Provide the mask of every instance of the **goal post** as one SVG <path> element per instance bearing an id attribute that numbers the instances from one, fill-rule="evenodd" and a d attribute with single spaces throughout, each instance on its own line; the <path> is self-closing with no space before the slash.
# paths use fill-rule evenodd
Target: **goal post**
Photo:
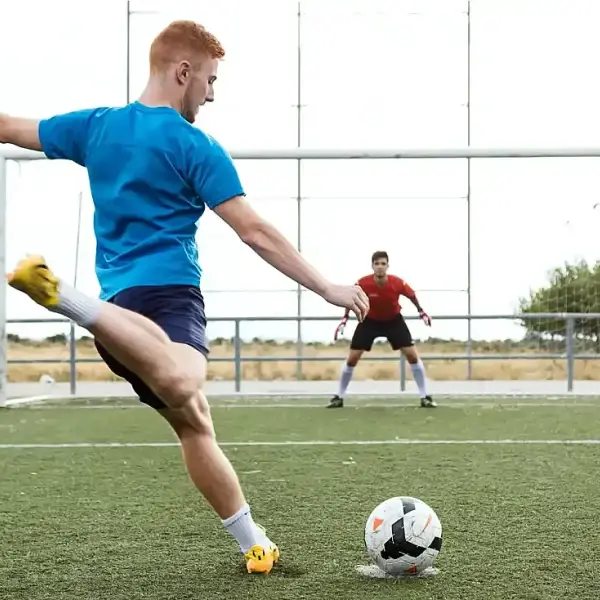
<path id="1" fill-rule="evenodd" d="M 7 317 L 6 298 L 6 285 L 4 285 L 0 294 L 0 407 L 6 406 L 7 397 L 7 340 L 6 321 Z M 6 238 L 7 194 L 7 172 L 6 157 L 0 154 L 0 267 L 2 275 L 7 273 L 6 262 Z"/>
<path id="2" fill-rule="evenodd" d="M 245 160 L 334 160 L 369 159 L 478 159 L 494 158 L 498 159 L 509 158 L 571 158 L 600 157 L 600 146 L 548 147 L 496 147 L 474 146 L 450 146 L 452 147 L 372 148 L 327 148 L 319 149 L 303 148 L 257 149 L 238 149 L 230 152 L 233 159 Z M 13 160 L 35 160 L 46 159 L 43 153 L 8 146 L 0 147 L 0 159 Z"/>
<path id="3" fill-rule="evenodd" d="M 406 159 L 487 159 L 572 158 L 600 157 L 600 146 L 558 147 L 500 147 L 454 146 L 455 147 L 419 148 L 326 148 L 320 149 L 310 148 L 250 149 L 239 149 L 231 151 L 232 157 L 237 160 L 359 160 L 379 159 L 383 160 Z M 5 274 L 7 270 L 6 259 L 7 176 L 7 161 L 35 161 L 47 159 L 42 153 L 19 149 L 12 146 L 5 145 L 0 147 L 0 264 Z M 7 318 L 6 287 L 0 295 L 0 406 L 5 406 L 7 398 Z M 600 347 L 594 350 L 600 351 Z"/>

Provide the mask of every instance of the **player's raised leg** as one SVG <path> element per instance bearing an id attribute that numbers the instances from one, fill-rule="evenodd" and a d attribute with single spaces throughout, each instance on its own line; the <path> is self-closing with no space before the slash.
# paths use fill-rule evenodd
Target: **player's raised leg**
<path id="1" fill-rule="evenodd" d="M 209 406 L 202 391 L 206 369 L 206 358 L 191 346 L 172 342 L 160 327 L 140 315 L 89 296 L 63 282 L 48 268 L 43 257 L 31 256 L 20 262 L 14 272 L 8 275 L 9 285 L 25 293 L 36 302 L 51 311 L 69 318 L 90 331 L 108 352 L 129 370 L 137 375 L 167 407 L 162 413 L 171 424 L 180 439 L 185 462 L 192 480 L 222 520 L 225 527 L 236 538 L 245 556 L 249 572 L 269 572 L 279 556 L 278 549 L 254 522 L 234 469 L 216 442 Z"/>

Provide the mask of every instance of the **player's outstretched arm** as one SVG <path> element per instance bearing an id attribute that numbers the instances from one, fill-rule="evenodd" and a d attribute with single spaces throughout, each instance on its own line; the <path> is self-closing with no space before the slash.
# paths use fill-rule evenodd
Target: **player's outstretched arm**
<path id="1" fill-rule="evenodd" d="M 402 295 L 408 298 L 418 311 L 420 317 L 427 326 L 431 326 L 431 318 L 425 311 L 421 305 L 418 299 L 415 291 L 405 282 L 403 282 L 403 288 Z"/>
<path id="2" fill-rule="evenodd" d="M 281 272 L 300 284 L 321 296 L 326 295 L 329 282 L 299 254 L 293 246 L 275 227 L 260 216 L 243 197 L 239 196 L 215 207 L 214 212 L 228 224 L 237 233 L 241 240 L 254 250 L 262 258 Z"/>
<path id="3" fill-rule="evenodd" d="M 230 226 L 247 245 L 266 261 L 282 273 L 301 285 L 316 293 L 330 303 L 344 308 L 355 313 L 358 319 L 362 321 L 368 312 L 369 305 L 368 298 L 359 286 L 341 286 L 330 283 L 311 265 L 303 257 L 285 237 L 271 224 L 260 216 L 242 196 L 237 196 L 213 208 L 214 212 Z"/>
<path id="4" fill-rule="evenodd" d="M 229 155 L 219 143 L 211 137 L 198 130 L 194 134 L 189 151 L 186 171 L 189 184 L 196 192 L 200 201 L 211 209 L 237 233 L 239 237 L 263 259 L 282 273 L 301 285 L 318 294 L 331 304 L 349 309 L 362 321 L 368 312 L 369 304 L 368 297 L 359 286 L 343 286 L 331 284 L 311 265 L 307 262 L 287 239 L 271 224 L 257 214 L 244 197 L 244 192 L 236 169 Z"/>
<path id="5" fill-rule="evenodd" d="M 64 159 L 73 161 L 80 165 L 85 166 L 85 161 L 89 124 L 94 115 L 102 111 L 102 109 L 87 109 L 54 116 L 48 119 L 36 120 L 19 118 L 6 115 L 0 115 L 0 143 L 10 143 L 27 149 L 43 151 L 48 159 Z"/>
<path id="6" fill-rule="evenodd" d="M 4 114 L 0 114 L 0 143 L 11 144 L 27 149 L 39 151 L 42 149 L 39 137 L 39 120 L 15 117 Z"/>

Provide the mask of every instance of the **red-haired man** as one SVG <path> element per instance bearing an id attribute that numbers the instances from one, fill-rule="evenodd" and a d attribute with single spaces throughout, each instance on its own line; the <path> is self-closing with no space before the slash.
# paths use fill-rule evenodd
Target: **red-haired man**
<path id="1" fill-rule="evenodd" d="M 119 108 L 103 107 L 72 112 L 39 121 L 0 115 L 0 142 L 43 151 L 48 158 L 71 160 L 87 169 L 95 207 L 96 271 L 101 288 L 101 299 L 88 296 L 54 275 L 41 256 L 26 257 L 9 276 L 9 284 L 51 311 L 66 316 L 93 333 L 100 354 L 113 372 L 129 381 L 142 402 L 154 408 L 170 424 L 180 440 L 184 458 L 190 477 L 237 541 L 245 558 L 248 572 L 270 572 L 280 553 L 277 547 L 254 522 L 235 471 L 217 443 L 208 403 L 202 390 L 205 381 L 208 346 L 196 240 L 197 222 L 208 207 L 233 228 L 244 242 L 279 271 L 336 305 L 346 307 L 362 319 L 368 308 L 368 298 L 359 287 L 333 285 L 307 263 L 277 229 L 258 215 L 244 199 L 244 190 L 230 156 L 217 141 L 193 125 L 199 107 L 213 100 L 218 64 L 226 52 L 215 36 L 193 21 L 175 21 L 162 31 L 151 44 L 149 81 L 139 100 Z"/>

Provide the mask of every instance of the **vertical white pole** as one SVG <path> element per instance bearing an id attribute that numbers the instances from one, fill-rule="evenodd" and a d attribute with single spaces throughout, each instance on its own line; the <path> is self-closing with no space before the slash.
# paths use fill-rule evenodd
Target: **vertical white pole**
<path id="1" fill-rule="evenodd" d="M 0 291 L 0 407 L 6 406 L 7 398 L 7 343 L 6 320 L 6 285 L 2 284 Z M 0 155 L 0 274 L 6 274 L 6 231 L 7 185 L 7 162 L 5 158 Z"/>
<path id="2" fill-rule="evenodd" d="M 468 315 L 467 326 L 467 379 L 471 381 L 472 377 L 472 316 L 472 203 L 471 180 L 471 158 L 467 158 L 467 270 L 467 311 Z M 467 145 L 470 146 L 471 142 L 471 68 L 472 46 L 471 34 L 472 14 L 471 0 L 468 0 L 467 9 Z"/>

